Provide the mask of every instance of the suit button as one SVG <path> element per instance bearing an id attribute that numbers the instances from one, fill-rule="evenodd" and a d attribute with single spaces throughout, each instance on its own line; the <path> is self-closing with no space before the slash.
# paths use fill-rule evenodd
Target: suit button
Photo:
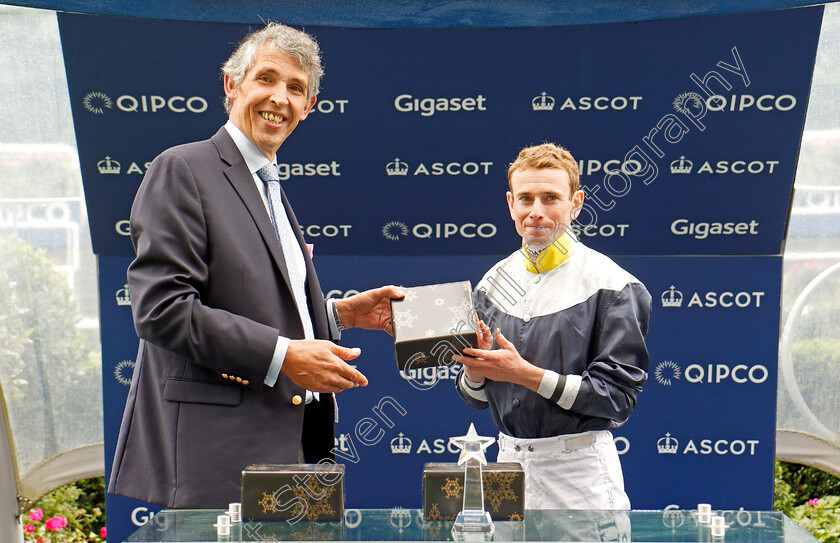
<path id="1" fill-rule="evenodd" d="M 302 399 L 300 395 L 294 395 L 292 398 L 292 404 L 296 406 L 301 404 L 302 403 Z"/>
<path id="2" fill-rule="evenodd" d="M 247 380 L 241 380 L 242 384 L 246 386 L 249 385 L 249 381 Z"/>
<path id="3" fill-rule="evenodd" d="M 529 445 L 528 448 L 529 451 L 532 452 L 534 451 L 534 447 L 533 445 Z"/>
<path id="4" fill-rule="evenodd" d="M 228 379 L 228 375 L 224 373 L 222 373 L 221 376 L 226 379 Z"/>
<path id="5" fill-rule="evenodd" d="M 515 451 L 519 452 L 521 449 L 520 444 L 519 446 L 518 444 L 514 446 Z"/>

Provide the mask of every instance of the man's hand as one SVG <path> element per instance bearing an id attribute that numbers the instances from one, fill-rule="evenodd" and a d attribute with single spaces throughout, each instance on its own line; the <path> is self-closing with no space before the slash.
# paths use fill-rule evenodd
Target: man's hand
<path id="1" fill-rule="evenodd" d="M 476 325 L 478 349 L 483 350 L 491 350 L 493 342 L 493 337 L 489 327 L 476 315 Z M 468 379 L 476 383 L 480 382 L 487 377 L 477 370 L 464 365 L 464 371 Z"/>
<path id="2" fill-rule="evenodd" d="M 481 375 L 493 381 L 510 382 L 524 386 L 535 391 L 539 388 L 545 370 L 532 365 L 521 357 L 513 345 L 502 334 L 497 328 L 494 338 L 501 348 L 497 350 L 477 349 L 468 348 L 463 350 L 466 356 L 461 356 L 457 361 L 463 364 L 471 380 L 475 380 L 471 375 Z M 479 345 L 483 347 L 488 345 L 487 337 L 490 333 L 486 326 L 480 323 L 479 334 Z"/>
<path id="3" fill-rule="evenodd" d="M 375 330 L 385 330 L 389 335 L 393 335 L 393 330 L 391 324 L 391 317 L 390 300 L 404 297 L 403 293 L 397 286 L 384 286 L 379 288 L 366 291 L 345 299 L 337 300 L 335 305 L 344 328 L 359 328 Z"/>
<path id="4" fill-rule="evenodd" d="M 324 340 L 307 340 L 291 340 L 282 366 L 281 371 L 294 383 L 311 391 L 328 393 L 340 391 L 357 386 L 366 386 L 368 382 L 365 376 L 347 364 L 344 360 L 353 360 L 361 354 L 361 350 L 357 348 L 346 348 Z"/>

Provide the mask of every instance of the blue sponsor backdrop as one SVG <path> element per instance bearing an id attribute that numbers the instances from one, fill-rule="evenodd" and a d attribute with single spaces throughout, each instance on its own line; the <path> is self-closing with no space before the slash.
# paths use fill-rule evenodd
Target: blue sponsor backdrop
<path id="1" fill-rule="evenodd" d="M 588 203 L 577 227 L 583 242 L 614 257 L 646 284 L 655 300 L 650 336 L 651 374 L 635 414 L 617 434 L 629 493 L 635 508 L 690 507 L 705 501 L 717 508 L 767 509 L 771 507 L 781 250 L 819 31 L 821 7 L 786 11 L 638 23 L 555 28 L 460 29 L 358 29 L 308 28 L 322 43 L 327 73 L 317 108 L 280 151 L 282 181 L 310 243 L 325 294 L 335 297 L 387 283 L 413 285 L 469 279 L 475 284 L 489 267 L 519 245 L 504 202 L 506 167 L 521 146 L 548 140 L 566 145 L 580 161 Z M 95 253 L 99 254 L 107 469 L 111 460 L 137 346 L 125 286 L 125 271 L 132 254 L 127 227 L 130 205 L 148 162 L 170 145 L 209 137 L 225 121 L 219 66 L 249 27 L 240 24 L 196 23 L 60 14 L 59 19 Z M 372 384 L 339 396 L 338 456 L 347 466 L 347 507 L 419 507 L 422 462 L 455 460 L 446 440 L 474 422 L 481 433 L 495 435 L 488 413 L 467 409 L 452 390 L 456 366 L 405 378 L 396 371 L 392 344 L 387 336 L 349 330 L 341 343 L 364 349 L 358 365 Z M 108 495 L 109 535 L 119 542 L 159 508 Z M 355 434 L 356 424 L 381 404 L 390 415 L 381 441 L 365 446 Z"/>

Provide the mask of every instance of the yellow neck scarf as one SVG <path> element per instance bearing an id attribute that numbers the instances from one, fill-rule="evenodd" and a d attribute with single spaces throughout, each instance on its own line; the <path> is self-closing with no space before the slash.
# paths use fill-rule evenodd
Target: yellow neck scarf
<path id="1" fill-rule="evenodd" d="M 524 242 L 522 251 L 524 263 L 527 271 L 535 274 L 544 273 L 553 270 L 568 259 L 573 250 L 573 238 L 566 231 L 551 244 L 540 253 L 534 261 L 527 251 L 527 247 Z"/>

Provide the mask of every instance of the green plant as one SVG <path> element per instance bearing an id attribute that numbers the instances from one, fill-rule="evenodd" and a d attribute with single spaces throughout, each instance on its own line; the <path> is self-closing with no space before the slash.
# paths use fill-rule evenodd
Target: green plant
<path id="1" fill-rule="evenodd" d="M 774 508 L 784 513 L 817 538 L 824 543 L 840 543 L 840 480 L 832 475 L 812 467 L 777 461 L 775 469 Z"/>
<path id="2" fill-rule="evenodd" d="M 26 541 L 41 543 L 99 543 L 105 541 L 104 479 L 100 477 L 78 481 L 73 484 L 65 485 L 47 494 L 33 504 L 23 516 L 24 531 Z"/>
<path id="3" fill-rule="evenodd" d="M 815 498 L 794 508 L 789 516 L 801 526 L 810 532 L 823 543 L 840 543 L 840 496 L 828 496 L 819 499 Z"/>
<path id="4" fill-rule="evenodd" d="M 840 496 L 840 479 L 830 474 L 809 466 L 785 462 L 776 462 L 776 483 L 778 487 L 780 481 L 788 485 L 788 492 L 792 498 L 793 506 L 801 505 L 815 498 L 826 496 Z"/>

